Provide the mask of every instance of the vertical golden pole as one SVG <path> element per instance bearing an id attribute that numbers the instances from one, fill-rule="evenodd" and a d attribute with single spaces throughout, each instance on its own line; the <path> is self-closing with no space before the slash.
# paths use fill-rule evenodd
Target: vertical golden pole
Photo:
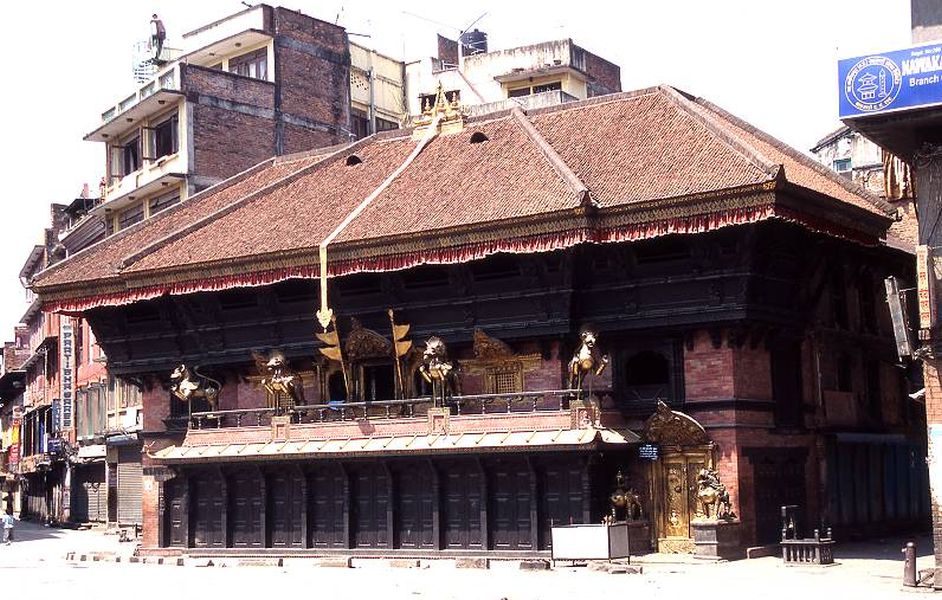
<path id="1" fill-rule="evenodd" d="M 387 312 L 390 320 L 392 341 L 392 354 L 395 366 L 395 399 L 402 399 L 404 396 L 404 387 L 402 371 L 398 351 L 398 341 L 396 333 L 396 328 L 393 309 L 389 308 Z"/>

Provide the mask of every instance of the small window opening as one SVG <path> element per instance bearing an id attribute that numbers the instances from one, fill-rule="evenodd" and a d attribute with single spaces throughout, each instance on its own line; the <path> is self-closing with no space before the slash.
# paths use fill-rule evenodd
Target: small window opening
<path id="1" fill-rule="evenodd" d="M 347 166 L 353 166 L 363 163 L 362 159 L 355 154 L 352 154 L 347 157 L 345 162 Z"/>
<path id="2" fill-rule="evenodd" d="M 470 143 L 475 144 L 486 142 L 489 138 L 483 133 L 479 131 L 475 131 L 470 138 Z"/>

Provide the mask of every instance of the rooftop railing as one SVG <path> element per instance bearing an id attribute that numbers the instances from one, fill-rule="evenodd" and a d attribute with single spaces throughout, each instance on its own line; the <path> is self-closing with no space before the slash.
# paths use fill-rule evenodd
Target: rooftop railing
<path id="1" fill-rule="evenodd" d="M 360 402 L 336 402 L 279 408 L 254 408 L 197 412 L 189 415 L 188 425 L 190 429 L 206 429 L 232 427 L 269 426 L 273 416 L 290 416 L 292 423 L 321 423 L 368 420 L 425 418 L 434 404 L 430 396 L 409 399 Z M 445 405 L 454 416 L 540 412 L 562 412 L 568 410 L 571 400 L 587 393 L 571 389 L 497 394 L 483 394 L 452 396 L 446 400 Z"/>

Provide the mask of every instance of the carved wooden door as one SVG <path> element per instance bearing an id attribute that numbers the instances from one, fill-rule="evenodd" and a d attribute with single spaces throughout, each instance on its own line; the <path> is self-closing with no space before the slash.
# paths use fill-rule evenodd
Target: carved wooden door
<path id="1" fill-rule="evenodd" d="M 396 505 L 395 534 L 397 547 L 406 548 L 436 548 L 433 530 L 434 508 L 436 501 L 433 475 L 428 463 L 406 463 L 396 474 Z"/>
<path id="2" fill-rule="evenodd" d="M 442 489 L 443 505 L 442 523 L 445 547 L 451 549 L 481 548 L 482 544 L 481 527 L 482 489 L 482 475 L 478 465 L 470 461 L 456 461 L 442 464 L 440 473 Z"/>
<path id="3" fill-rule="evenodd" d="M 260 473 L 255 468 L 245 468 L 233 471 L 229 475 L 229 512 L 228 523 L 230 546 L 235 547 L 262 547 L 261 519 L 263 507 L 263 502 Z"/>
<path id="4" fill-rule="evenodd" d="M 191 541 L 190 545 L 197 548 L 208 547 L 225 547 L 225 533 L 223 525 L 223 518 L 226 508 L 224 502 L 225 494 L 223 482 L 216 472 L 199 472 L 190 479 L 191 507 L 191 513 L 189 521 Z"/>
<path id="5" fill-rule="evenodd" d="M 664 504 L 661 517 L 662 523 L 662 532 L 660 537 L 689 537 L 689 492 L 687 484 L 687 469 L 685 456 L 678 456 L 664 461 Z"/>
<path id="6" fill-rule="evenodd" d="M 187 482 L 182 476 L 171 480 L 165 484 L 165 500 L 167 508 L 165 525 L 167 530 L 166 537 L 166 544 L 173 547 L 185 547 L 187 543 L 186 525 L 187 497 Z"/>
<path id="7" fill-rule="evenodd" d="M 378 463 L 371 463 L 352 469 L 351 486 L 351 508 L 353 513 L 351 521 L 354 546 L 360 548 L 385 548 L 390 546 L 387 527 L 388 522 L 389 483 L 385 469 Z"/>
<path id="8" fill-rule="evenodd" d="M 270 473 L 267 482 L 268 504 L 267 529 L 268 527 L 266 546 L 271 547 L 302 547 L 304 533 L 301 528 L 303 507 L 303 480 L 295 469 L 282 467 L 274 470 Z"/>
<path id="9" fill-rule="evenodd" d="M 540 504 L 540 520 L 539 543 L 541 551 L 551 549 L 551 527 L 583 523 L 585 510 L 584 501 L 588 495 L 588 482 L 585 476 L 586 464 L 584 459 L 564 459 L 553 457 L 537 469 L 538 481 L 538 496 Z"/>
<path id="10" fill-rule="evenodd" d="M 492 548 L 502 550 L 516 550 L 532 548 L 530 502 L 535 501 L 530 494 L 530 473 L 525 461 L 496 461 L 489 472 L 490 507 L 488 513 Z"/>
<path id="11" fill-rule="evenodd" d="M 320 466 L 310 471 L 308 478 L 308 524 L 310 545 L 315 548 L 340 548 L 345 546 L 347 491 L 347 477 L 343 470 L 336 466 Z"/>
<path id="12" fill-rule="evenodd" d="M 690 520 L 696 516 L 697 508 L 697 474 L 708 464 L 704 453 L 695 452 L 670 455 L 664 456 L 662 470 L 662 501 L 659 519 L 659 538 L 691 538 Z"/>

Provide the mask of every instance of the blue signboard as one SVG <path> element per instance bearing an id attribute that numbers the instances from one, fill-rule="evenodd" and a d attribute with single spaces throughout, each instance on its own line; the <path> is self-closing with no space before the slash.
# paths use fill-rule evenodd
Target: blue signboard
<path id="1" fill-rule="evenodd" d="M 844 119 L 942 104 L 942 44 L 933 44 L 924 46 L 841 60 L 838 65 L 839 91 L 839 117 Z"/>
<path id="2" fill-rule="evenodd" d="M 639 458 L 647 460 L 657 460 L 659 456 L 659 446 L 652 444 L 648 443 L 640 446 L 639 449 Z"/>

